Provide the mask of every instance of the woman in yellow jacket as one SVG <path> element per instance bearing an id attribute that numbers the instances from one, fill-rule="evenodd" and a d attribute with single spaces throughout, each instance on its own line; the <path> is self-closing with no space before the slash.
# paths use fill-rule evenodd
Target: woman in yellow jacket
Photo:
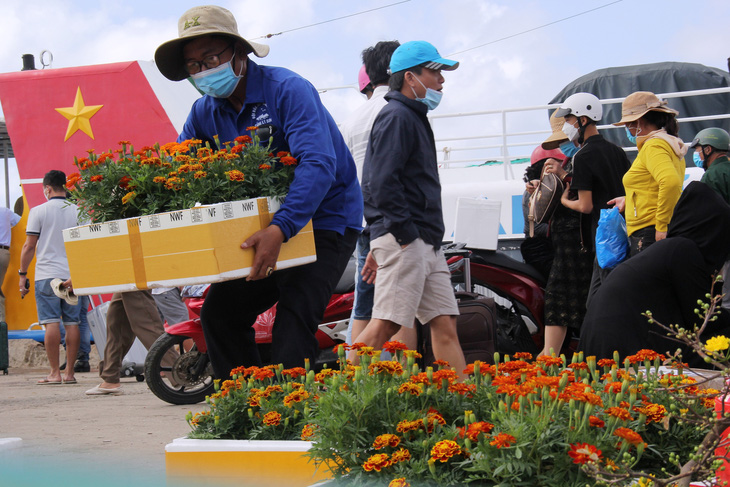
<path id="1" fill-rule="evenodd" d="M 678 137 L 678 123 L 676 119 L 678 112 L 668 107 L 666 101 L 660 100 L 654 93 L 641 91 L 630 94 L 622 103 L 622 119 L 613 125 L 625 126 L 627 136 L 631 142 L 636 143 L 639 150 L 637 158 L 622 179 L 627 196 L 610 201 L 609 204 L 616 204 L 625 216 L 632 256 L 654 243 L 666 237 L 668 224 L 671 218 L 676 203 L 680 196 L 684 179 L 685 164 L 683 159 L 688 147 Z"/>

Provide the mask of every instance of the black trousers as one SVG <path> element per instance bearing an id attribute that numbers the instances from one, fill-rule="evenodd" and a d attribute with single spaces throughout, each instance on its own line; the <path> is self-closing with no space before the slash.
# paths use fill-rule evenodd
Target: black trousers
<path id="1" fill-rule="evenodd" d="M 212 284 L 201 311 L 201 320 L 211 362 L 216 378 L 227 379 L 232 369 L 241 366 L 258 366 L 262 365 L 255 339 L 254 323 L 258 315 L 278 302 L 272 334 L 272 364 L 281 363 L 287 368 L 304 366 L 305 359 L 309 359 L 312 366 L 318 353 L 318 343 L 315 335 L 335 286 L 342 275 L 355 248 L 358 232 L 348 228 L 344 236 L 334 231 L 315 230 L 314 234 L 317 262 L 274 272 L 270 277 L 255 281 L 240 279 Z"/>

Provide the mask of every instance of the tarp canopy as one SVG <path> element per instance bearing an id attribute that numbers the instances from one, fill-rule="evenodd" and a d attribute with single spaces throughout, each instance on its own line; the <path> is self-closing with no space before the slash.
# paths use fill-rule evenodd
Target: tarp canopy
<path id="1" fill-rule="evenodd" d="M 601 99 L 622 98 L 636 91 L 650 91 L 657 94 L 725 87 L 730 86 L 730 73 L 719 69 L 693 63 L 668 62 L 650 64 L 607 68 L 594 71 L 573 81 L 557 94 L 550 102 L 552 104 L 561 102 L 574 93 L 581 92 L 591 93 Z M 679 118 L 723 114 L 730 114 L 730 93 L 717 94 L 668 99 L 668 105 L 679 112 Z M 680 138 L 689 143 L 700 130 L 710 127 L 720 127 L 730 132 L 730 119 L 695 122 L 680 122 Z M 621 117 L 621 103 L 603 105 L 603 117 L 599 124 L 609 124 L 619 121 Z M 631 147 L 626 137 L 624 129 L 618 130 L 603 130 L 602 135 L 612 142 L 623 147 Z M 691 152 L 686 160 L 691 164 Z"/>

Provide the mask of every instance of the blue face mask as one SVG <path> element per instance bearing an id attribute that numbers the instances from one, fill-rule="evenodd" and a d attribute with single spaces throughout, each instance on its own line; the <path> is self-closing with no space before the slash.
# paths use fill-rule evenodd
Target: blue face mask
<path id="1" fill-rule="evenodd" d="M 573 142 L 567 141 L 560 145 L 559 147 L 562 153 L 567 157 L 571 158 L 577 153 L 579 149 L 575 146 Z"/>
<path id="2" fill-rule="evenodd" d="M 700 168 L 704 168 L 704 161 L 702 161 L 702 160 L 699 153 L 698 152 L 694 152 L 693 155 L 693 161 L 696 166 Z"/>
<path id="3" fill-rule="evenodd" d="M 637 141 L 637 137 L 636 135 L 632 135 L 628 127 L 625 127 L 627 139 L 628 139 L 630 143 L 636 145 Z"/>
<path id="4" fill-rule="evenodd" d="M 414 75 L 415 79 L 426 89 L 426 93 L 424 98 L 420 98 L 416 95 L 415 90 L 412 89 L 417 101 L 419 101 L 423 103 L 427 106 L 429 110 L 434 110 L 439 104 L 443 96 L 442 92 L 430 88 L 426 88 L 424 84 Z"/>
<path id="5" fill-rule="evenodd" d="M 204 93 L 216 98 L 228 98 L 234 91 L 242 77 L 233 73 L 232 60 L 214 68 L 206 70 L 191 76 L 197 88 Z"/>

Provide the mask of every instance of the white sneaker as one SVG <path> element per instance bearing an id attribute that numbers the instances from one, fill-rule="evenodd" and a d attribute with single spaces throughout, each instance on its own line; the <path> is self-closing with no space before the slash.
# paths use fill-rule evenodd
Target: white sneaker
<path id="1" fill-rule="evenodd" d="M 88 395 L 118 395 L 123 394 L 122 386 L 114 388 L 104 388 L 100 386 L 102 385 L 98 385 L 93 388 L 86 391 L 85 394 Z"/>

